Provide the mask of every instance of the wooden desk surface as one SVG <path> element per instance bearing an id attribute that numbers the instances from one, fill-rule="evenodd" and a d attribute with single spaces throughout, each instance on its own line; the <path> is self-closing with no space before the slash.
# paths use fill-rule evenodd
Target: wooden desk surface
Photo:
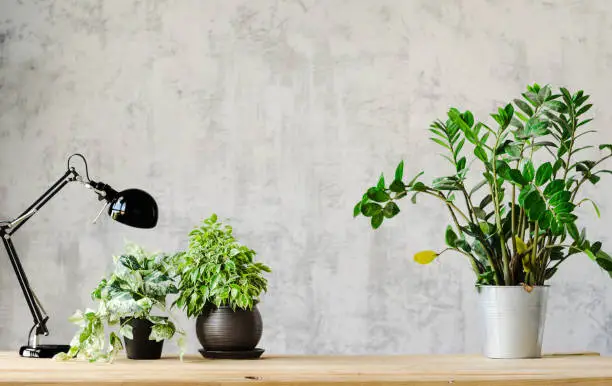
<path id="1" fill-rule="evenodd" d="M 477 356 L 378 356 L 374 357 L 326 356 L 267 356 L 260 360 L 248 361 L 231 361 L 209 360 L 193 356 L 187 357 L 183 363 L 174 358 L 167 358 L 155 361 L 134 361 L 121 358 L 115 364 L 74 362 L 56 362 L 52 360 L 21 358 L 14 353 L 0 353 L 0 385 L 63 385 L 71 383 L 80 383 L 90 385 L 235 385 L 249 383 L 260 385 L 335 385 L 339 383 L 369 385 L 447 385 L 451 384 L 472 385 L 557 385 L 570 383 L 574 385 L 612 385 L 612 358 L 596 356 L 558 356 L 528 360 L 492 360 Z"/>

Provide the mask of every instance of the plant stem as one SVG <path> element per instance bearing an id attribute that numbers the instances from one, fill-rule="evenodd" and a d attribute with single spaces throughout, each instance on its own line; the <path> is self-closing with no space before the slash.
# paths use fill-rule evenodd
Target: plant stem
<path id="1" fill-rule="evenodd" d="M 473 205 L 469 196 L 462 183 L 461 185 L 461 189 L 464 196 L 465 201 L 469 216 L 472 223 L 475 223 L 474 219 L 475 213 Z"/>
<path id="2" fill-rule="evenodd" d="M 422 192 L 425 193 L 435 197 L 441 200 L 458 212 L 464 220 L 468 223 L 470 222 L 470 221 L 466 215 L 453 203 L 447 200 L 445 196 L 440 192 L 435 190 L 426 190 Z M 435 193 L 432 192 L 437 192 Z"/>
<path id="3" fill-rule="evenodd" d="M 575 141 L 576 121 L 576 120 L 573 102 L 568 105 L 571 119 L 571 127 L 572 135 L 569 148 L 568 149 L 568 154 L 567 163 L 564 171 L 563 180 L 565 180 L 569 171 L 571 158 L 573 147 Z"/>
<path id="4" fill-rule="evenodd" d="M 510 282 L 509 261 L 501 224 L 501 216 L 499 204 L 499 198 L 497 186 L 496 159 L 496 153 L 499 143 L 500 134 L 502 130 L 501 128 L 496 137 L 496 141 L 493 150 L 492 162 L 493 170 L 493 190 L 492 188 L 494 206 L 496 221 L 497 231 L 499 235 L 501 252 L 502 254 L 503 270 L 504 284 L 509 286 Z"/>
<path id="5" fill-rule="evenodd" d="M 531 258 L 532 272 L 535 270 L 537 249 L 538 240 L 539 226 L 537 219 L 535 222 L 535 227 L 534 234 L 532 238 L 532 254 Z M 537 277 L 534 272 L 534 276 L 536 276 L 534 283 L 537 282 Z M 530 283 L 525 283 L 528 284 L 532 284 Z"/>
<path id="6" fill-rule="evenodd" d="M 588 180 L 588 178 L 586 174 L 577 184 L 572 193 L 571 200 L 572 201 L 574 200 L 581 185 Z M 609 155 L 602 158 L 597 162 L 593 165 L 592 169 L 599 164 L 605 160 L 611 157 L 612 157 L 612 154 Z"/>

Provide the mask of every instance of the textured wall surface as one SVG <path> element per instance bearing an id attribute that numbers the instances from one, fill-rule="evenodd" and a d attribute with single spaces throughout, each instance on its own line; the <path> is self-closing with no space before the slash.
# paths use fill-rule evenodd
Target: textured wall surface
<path id="1" fill-rule="evenodd" d="M 596 143 L 611 140 L 612 8 L 609 1 L 362 0 L 62 1 L 0 0 L 0 218 L 15 216 L 64 172 L 66 156 L 77 150 L 88 155 L 91 175 L 117 187 L 141 187 L 153 193 L 162 210 L 158 228 L 151 231 L 129 229 L 106 218 L 92 225 L 100 203 L 79 185 L 69 186 L 14 237 L 26 269 L 52 317 L 49 325 L 55 342 L 68 342 L 75 330 L 65 319 L 75 310 L 91 304 L 89 292 L 110 267 L 112 255 L 121 252 L 125 238 L 157 250 L 173 251 L 185 246 L 189 229 L 214 211 L 234 224 L 237 235 L 275 269 L 261 307 L 265 325 L 262 346 L 274 353 L 454 353 L 479 351 L 481 329 L 470 267 L 462 257 L 450 255 L 428 267 L 412 263 L 413 251 L 442 247 L 447 215 L 437 202 L 422 199 L 416 207 L 405 201 L 402 215 L 373 233 L 365 219 L 352 220 L 352 206 L 382 170 L 390 174 L 400 159 L 406 159 L 407 174 L 427 169 L 427 178 L 445 173 L 447 166 L 425 130 L 432 119 L 443 116 L 450 105 L 471 109 L 481 118 L 533 81 L 583 88 L 592 94 L 597 135 L 590 137 Z M 584 256 L 574 256 L 553 280 L 544 344 L 546 351 L 594 350 L 612 354 L 612 281 Z M 4 250 L 0 255 L 0 349 L 13 349 L 24 343 L 31 320 Z M 612 248 L 610 180 L 587 192 L 600 203 L 602 219 L 583 209 L 590 235 Z M 180 319 L 190 335 L 190 352 L 198 348 L 191 320 Z"/>

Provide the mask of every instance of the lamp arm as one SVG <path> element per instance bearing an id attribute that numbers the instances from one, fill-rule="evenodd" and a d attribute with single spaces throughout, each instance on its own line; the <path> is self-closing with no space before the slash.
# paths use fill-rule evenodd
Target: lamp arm
<path id="1" fill-rule="evenodd" d="M 18 216 L 13 220 L 8 223 L 1 223 L 0 227 L 6 224 L 7 234 L 10 235 L 14 233 L 26 222 L 69 182 L 76 181 L 79 175 L 74 168 L 71 168 L 62 176 L 45 192 L 38 198 L 26 209 Z"/>
<path id="2" fill-rule="evenodd" d="M 16 275 L 26 301 L 35 323 L 33 330 L 36 336 L 49 334 L 46 324 L 48 317 L 30 285 L 12 241 L 11 236 L 66 185 L 70 182 L 78 180 L 79 176 L 75 169 L 71 167 L 44 193 L 37 199 L 22 213 L 12 221 L 0 222 L 0 235 Z M 33 342 L 34 347 L 37 342 Z"/>

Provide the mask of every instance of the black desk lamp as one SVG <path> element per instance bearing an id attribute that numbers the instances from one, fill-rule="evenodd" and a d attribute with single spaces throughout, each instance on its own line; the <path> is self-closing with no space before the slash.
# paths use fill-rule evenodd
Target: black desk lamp
<path id="1" fill-rule="evenodd" d="M 19 216 L 11 221 L 0 222 L 0 235 L 5 247 L 31 313 L 34 319 L 34 324 L 29 333 L 29 345 L 20 347 L 19 354 L 24 357 L 49 358 L 60 352 L 68 352 L 70 345 L 38 345 L 38 335 L 50 335 L 45 323 L 50 319 L 30 286 L 12 241 L 11 236 L 44 205 L 68 183 L 74 181 L 81 182 L 97 194 L 100 201 L 107 201 L 98 215 L 108 206 L 108 213 L 112 219 L 124 224 L 139 228 L 154 228 L 158 218 L 158 206 L 150 194 L 138 189 L 129 189 L 118 192 L 105 183 L 92 181 L 89 177 L 87 163 L 84 157 L 80 154 L 73 154 L 68 159 L 66 173 Z M 75 168 L 71 166 L 70 161 L 75 156 L 81 158 L 85 165 L 85 180 L 76 172 Z"/>

